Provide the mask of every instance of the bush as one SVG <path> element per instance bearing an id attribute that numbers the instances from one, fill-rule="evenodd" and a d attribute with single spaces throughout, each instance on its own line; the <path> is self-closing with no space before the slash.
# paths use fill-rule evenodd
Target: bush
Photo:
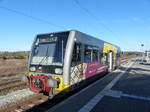
<path id="1" fill-rule="evenodd" d="M 9 58 L 6 56 L 2 56 L 2 60 L 3 59 L 5 60 Z"/>
<path id="2" fill-rule="evenodd" d="M 25 56 L 15 56 L 14 59 L 25 59 Z"/>
<path id="3" fill-rule="evenodd" d="M 0 56 L 0 59 L 5 59 L 3 60 L 10 59 L 25 59 L 27 57 L 23 56 Z"/>

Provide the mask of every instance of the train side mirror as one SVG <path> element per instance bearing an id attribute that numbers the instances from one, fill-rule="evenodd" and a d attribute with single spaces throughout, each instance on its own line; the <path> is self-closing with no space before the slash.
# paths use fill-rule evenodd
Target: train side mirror
<path id="1" fill-rule="evenodd" d="M 37 54 L 38 52 L 39 45 L 35 45 L 34 48 L 34 53 Z"/>

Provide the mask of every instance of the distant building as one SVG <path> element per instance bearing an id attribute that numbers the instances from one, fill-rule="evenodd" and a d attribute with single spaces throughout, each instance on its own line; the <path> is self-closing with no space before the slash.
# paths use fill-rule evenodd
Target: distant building
<path id="1" fill-rule="evenodd" d="M 150 51 L 145 51 L 144 54 L 143 58 L 144 60 L 143 61 L 147 63 L 150 63 Z"/>

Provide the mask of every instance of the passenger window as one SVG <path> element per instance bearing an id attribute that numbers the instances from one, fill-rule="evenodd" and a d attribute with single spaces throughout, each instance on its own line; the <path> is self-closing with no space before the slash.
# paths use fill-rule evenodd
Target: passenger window
<path id="1" fill-rule="evenodd" d="M 94 62 L 97 62 L 98 60 L 98 50 L 93 50 L 93 56 L 92 59 L 93 57 L 92 61 Z"/>
<path id="2" fill-rule="evenodd" d="M 100 56 L 98 56 L 99 60 L 97 60 L 101 63 L 102 62 L 103 54 L 100 50 L 98 55 Z"/>
<path id="3" fill-rule="evenodd" d="M 81 62 L 81 44 L 79 43 L 75 43 L 73 53 L 72 61 L 75 62 Z"/>
<path id="4" fill-rule="evenodd" d="M 92 50 L 93 49 L 89 46 L 85 46 L 84 58 L 84 62 L 91 62 Z"/>

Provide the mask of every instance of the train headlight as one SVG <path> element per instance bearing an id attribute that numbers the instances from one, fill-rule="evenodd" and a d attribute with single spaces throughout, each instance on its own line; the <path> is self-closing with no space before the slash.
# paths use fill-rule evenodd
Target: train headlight
<path id="1" fill-rule="evenodd" d="M 36 70 L 36 68 L 34 67 L 30 67 L 30 71 L 33 72 L 37 71 Z"/>
<path id="2" fill-rule="evenodd" d="M 62 69 L 58 68 L 56 68 L 55 71 L 56 74 L 62 74 Z"/>

